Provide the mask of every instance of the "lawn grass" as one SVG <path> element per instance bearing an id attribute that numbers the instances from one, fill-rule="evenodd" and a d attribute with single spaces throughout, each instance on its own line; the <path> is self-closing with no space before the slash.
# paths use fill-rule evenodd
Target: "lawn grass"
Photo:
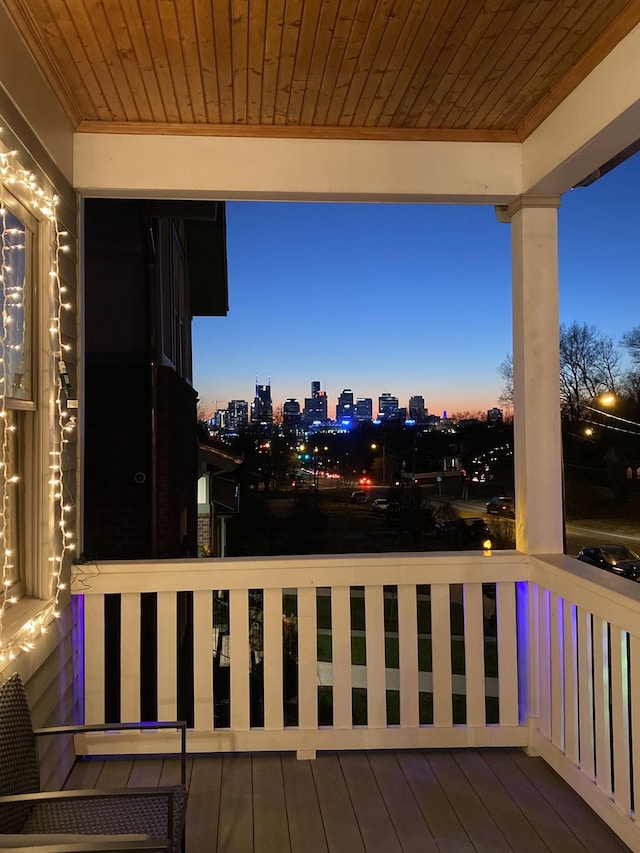
<path id="1" fill-rule="evenodd" d="M 459 675 L 465 675 L 465 658 L 464 639 L 453 638 L 451 644 L 452 674 Z M 420 672 L 432 672 L 432 643 L 431 638 L 418 638 L 418 667 Z M 399 669 L 399 641 L 397 637 L 391 636 L 385 636 L 385 668 L 390 669 Z M 498 677 L 497 647 L 496 643 L 490 640 L 485 640 L 485 677 Z M 351 665 L 366 666 L 366 638 L 362 636 L 351 636 Z M 330 634 L 318 634 L 317 641 L 317 655 L 319 661 L 332 662 L 332 638 Z"/>
<path id="2" fill-rule="evenodd" d="M 417 608 L 418 636 L 418 667 L 420 672 L 432 672 L 432 641 L 429 635 L 431 631 L 431 603 L 429 597 L 429 587 L 418 587 Z M 465 675 L 464 622 L 463 606 L 453 601 L 450 606 L 451 620 L 451 646 L 452 674 Z M 385 667 L 391 669 L 399 669 L 399 640 L 395 633 L 396 627 L 395 610 L 392 606 L 387 609 L 385 644 Z M 363 587 L 358 587 L 359 594 L 351 595 L 351 631 L 366 631 Z M 322 592 L 317 595 L 317 627 L 323 631 L 331 631 L 331 596 Z M 351 634 L 351 665 L 366 666 L 366 635 Z M 485 638 L 485 677 L 498 677 L 497 642 Z M 332 661 L 332 638 L 330 633 L 317 633 L 317 653 L 319 661 L 328 662 Z M 283 612 L 290 616 L 297 613 L 297 595 L 288 593 L 283 596 Z M 389 621 L 393 630 L 389 630 Z"/>
<path id="3" fill-rule="evenodd" d="M 325 634 L 318 634 L 317 639 L 317 657 L 318 661 L 328 662 L 332 661 L 332 639 L 331 635 Z"/>

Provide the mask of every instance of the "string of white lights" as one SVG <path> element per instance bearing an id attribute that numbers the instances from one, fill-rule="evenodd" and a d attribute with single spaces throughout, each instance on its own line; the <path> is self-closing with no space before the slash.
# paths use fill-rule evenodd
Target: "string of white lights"
<path id="1" fill-rule="evenodd" d="M 2 300 L 0 343 L 0 580 L 2 587 L 0 594 L 0 662 L 14 659 L 21 653 L 31 651 L 38 637 L 45 633 L 52 620 L 60 616 L 62 594 L 68 585 L 65 579 L 75 546 L 73 529 L 69 520 L 73 509 L 68 500 L 68 490 L 65 486 L 65 474 L 73 465 L 73 459 L 66 458 L 70 433 L 76 428 L 76 409 L 72 407 L 70 383 L 64 356 L 71 351 L 71 343 L 64 341 L 63 312 L 72 310 L 61 275 L 61 256 L 70 249 L 67 232 L 61 230 L 56 211 L 57 197 L 48 194 L 39 186 L 35 175 L 20 165 L 17 151 L 0 152 L 0 284 Z M 25 289 L 30 283 L 17 281 L 13 264 L 18 252 L 24 252 L 26 244 L 26 229 L 15 226 L 15 218 L 9 219 L 9 197 L 17 197 L 40 220 L 49 220 L 50 226 L 48 292 L 51 315 L 49 321 L 51 369 L 51 403 L 55 408 L 54 427 L 50 435 L 48 501 L 51 530 L 49 563 L 51 567 L 50 595 L 36 615 L 17 628 L 5 631 L 6 615 L 17 600 L 14 590 L 19 580 L 15 575 L 14 565 L 24 564 L 24 555 L 16 553 L 14 518 L 21 512 L 19 491 L 24 473 L 18 469 L 23 458 L 12 450 L 12 434 L 17 427 L 9 404 L 9 366 L 15 363 L 11 350 L 21 349 L 20 335 L 14 341 L 8 331 L 16 320 L 24 319 Z M 13 380 L 13 392 L 24 380 L 24 364 L 20 361 Z"/>

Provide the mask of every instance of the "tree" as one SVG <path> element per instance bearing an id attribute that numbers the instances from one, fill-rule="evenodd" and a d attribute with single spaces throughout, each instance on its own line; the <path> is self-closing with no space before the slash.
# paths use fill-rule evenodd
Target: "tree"
<path id="1" fill-rule="evenodd" d="M 214 405 L 211 401 L 198 399 L 197 404 L 197 420 L 200 422 L 209 421 L 215 415 L 216 409 Z"/>
<path id="2" fill-rule="evenodd" d="M 559 332 L 560 370 L 560 400 L 563 413 L 569 420 L 576 420 L 581 417 L 583 407 L 605 392 L 618 392 L 624 378 L 620 366 L 621 357 L 611 338 L 602 334 L 593 326 L 574 322 L 569 326 L 561 325 Z M 513 405 L 513 364 L 511 355 L 507 355 L 498 368 L 504 384 L 499 400 L 503 405 Z"/>
<path id="3" fill-rule="evenodd" d="M 627 351 L 630 357 L 633 362 L 640 365 L 640 324 L 622 335 L 621 344 Z"/>
<path id="4" fill-rule="evenodd" d="M 513 362 L 511 354 L 508 353 L 498 367 L 498 372 L 504 384 L 497 402 L 512 409 L 514 400 L 513 377 Z"/>
<path id="5" fill-rule="evenodd" d="M 616 392 L 621 375 L 620 366 L 620 355 L 610 337 L 600 334 L 594 326 L 575 322 L 568 326 L 560 325 L 560 393 L 563 412 L 571 421 L 581 418 L 583 406 L 588 404 L 604 392 Z"/>
<path id="6" fill-rule="evenodd" d="M 620 390 L 621 394 L 635 404 L 640 405 L 640 368 L 632 368 L 623 375 L 620 385 Z"/>
<path id="7" fill-rule="evenodd" d="M 487 417 L 486 410 L 463 410 L 451 413 L 450 417 L 457 421 L 469 420 L 486 421 Z"/>

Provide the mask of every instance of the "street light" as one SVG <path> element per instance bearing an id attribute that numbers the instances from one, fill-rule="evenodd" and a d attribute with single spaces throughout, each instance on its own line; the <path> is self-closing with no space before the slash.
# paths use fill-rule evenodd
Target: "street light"
<path id="1" fill-rule="evenodd" d="M 628 480 L 640 480 L 640 467 L 638 463 L 638 440 L 640 436 L 640 421 L 614 414 L 594 405 L 584 405 L 587 411 L 595 413 L 598 417 L 590 420 L 583 418 L 587 425 L 583 431 L 588 438 L 597 438 L 599 431 L 601 440 L 609 432 L 608 439 L 610 445 L 603 459 L 606 465 L 609 478 L 620 492 L 620 497 L 624 501 Z M 635 414 L 636 408 L 632 401 L 618 398 L 614 393 L 604 393 L 593 399 L 593 403 L 605 407 L 611 407 L 619 403 L 623 405 L 623 411 L 628 410 Z"/>
<path id="2" fill-rule="evenodd" d="M 383 484 L 386 484 L 386 435 L 383 434 L 382 455 L 382 480 Z M 370 446 L 372 450 L 376 450 L 378 447 L 378 445 L 374 443 Z"/>
<path id="3" fill-rule="evenodd" d="M 610 430 L 640 436 L 640 422 L 619 416 L 599 408 L 586 404 L 582 407 L 591 412 L 593 412 L 607 419 L 606 421 L 602 422 L 584 419 L 586 423 L 590 425 L 584 432 L 588 435 L 592 435 L 593 431 L 592 426 L 598 426 Z M 612 393 L 607 393 L 599 396 L 592 401 L 608 407 L 613 406 L 618 400 L 617 396 Z M 628 429 L 627 426 L 635 427 L 638 429 Z"/>

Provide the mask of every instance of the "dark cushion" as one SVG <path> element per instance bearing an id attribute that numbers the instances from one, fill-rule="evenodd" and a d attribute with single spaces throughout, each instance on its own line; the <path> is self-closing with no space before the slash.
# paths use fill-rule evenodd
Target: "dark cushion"
<path id="1" fill-rule="evenodd" d="M 37 753 L 30 712 L 20 674 L 14 673 L 7 680 L 0 684 L 0 795 L 5 795 L 38 792 L 40 783 Z M 19 805 L 3 806 L 0 810 L 0 833 L 18 833 L 31 812 L 31 805 Z"/>

